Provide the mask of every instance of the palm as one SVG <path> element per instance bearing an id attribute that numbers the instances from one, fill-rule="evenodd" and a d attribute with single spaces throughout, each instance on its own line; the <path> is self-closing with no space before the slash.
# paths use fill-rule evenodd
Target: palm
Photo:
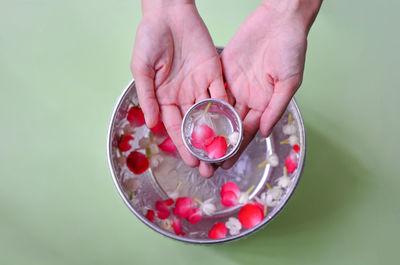
<path id="1" fill-rule="evenodd" d="M 266 136 L 283 112 L 294 93 L 300 85 L 302 79 L 306 47 L 306 41 L 305 34 L 298 30 L 295 25 L 288 23 L 279 23 L 280 19 L 275 18 L 274 15 L 265 14 L 265 10 L 261 6 L 244 22 L 223 52 L 222 57 L 222 63 L 229 90 L 235 100 L 235 107 L 244 121 L 245 133 L 242 151 L 253 137 L 259 128 Z M 235 160 L 230 160 L 223 167 L 230 167 Z"/>
<path id="2" fill-rule="evenodd" d="M 165 17 L 159 14 L 149 14 L 145 16 L 138 29 L 132 61 L 132 68 L 137 84 L 139 97 L 146 119 L 147 126 L 151 127 L 156 124 L 159 111 L 168 132 L 186 163 L 191 166 L 196 166 L 198 162 L 184 147 L 180 134 L 180 129 L 182 117 L 188 108 L 197 101 L 210 97 L 209 92 L 213 98 L 227 99 L 224 91 L 220 60 L 209 34 L 195 7 L 191 5 L 186 5 L 175 10 L 171 7 L 172 16 Z M 203 164 L 201 174 L 208 175 L 212 174 L 210 165 Z"/>

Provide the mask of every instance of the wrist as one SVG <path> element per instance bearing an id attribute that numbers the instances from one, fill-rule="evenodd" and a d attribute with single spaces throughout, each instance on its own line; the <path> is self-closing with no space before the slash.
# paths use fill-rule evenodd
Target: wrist
<path id="1" fill-rule="evenodd" d="M 265 0 L 262 5 L 268 12 L 272 12 L 279 17 L 287 20 L 291 20 L 297 23 L 305 32 L 307 34 L 313 23 L 317 15 L 321 5 L 322 0 Z"/>
<path id="2" fill-rule="evenodd" d="M 195 1 L 193 0 L 142 0 L 142 13 L 144 14 L 150 11 L 153 11 L 157 9 L 161 10 L 167 10 L 170 8 L 179 6 L 184 5 L 195 5 Z"/>

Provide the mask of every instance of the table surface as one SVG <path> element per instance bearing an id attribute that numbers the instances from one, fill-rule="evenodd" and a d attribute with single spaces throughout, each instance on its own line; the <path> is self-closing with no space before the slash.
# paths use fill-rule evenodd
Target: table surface
<path id="1" fill-rule="evenodd" d="M 0 148 L 0 264 L 175 264 L 380 264 L 398 264 L 400 210 L 399 203 L 399 117 L 399 53 L 400 41 L 398 12 L 400 5 L 399 1 L 326 1 L 310 33 L 304 81 L 296 96 L 304 117 L 307 130 L 307 162 L 300 185 L 284 211 L 264 229 L 246 239 L 222 245 L 200 246 L 181 243 L 161 236 L 145 226 L 125 207 L 112 183 L 106 161 L 105 147 L 107 126 L 113 106 L 122 90 L 131 78 L 129 66 L 135 31 L 141 17 L 139 1 L 126 0 L 112 1 L 67 1 L 1 0 L 0 23 L 0 121 L 2 125 Z M 216 44 L 224 47 L 242 22 L 261 1 L 221 1 L 201 0 L 198 6 Z"/>

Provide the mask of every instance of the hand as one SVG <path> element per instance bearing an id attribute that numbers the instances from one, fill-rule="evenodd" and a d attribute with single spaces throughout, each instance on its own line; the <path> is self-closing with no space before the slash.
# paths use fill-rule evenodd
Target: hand
<path id="1" fill-rule="evenodd" d="M 157 0 L 159 1 L 143 1 L 143 18 L 138 28 L 132 59 L 131 69 L 135 79 L 140 104 L 144 114 L 147 126 L 151 128 L 156 125 L 160 115 L 171 138 L 185 163 L 192 167 L 199 166 L 199 161 L 187 151 L 181 137 L 181 129 L 182 117 L 190 106 L 196 102 L 211 97 L 227 100 L 223 82 L 221 64 L 218 54 L 207 29 L 199 15 L 193 1 L 172 0 L 168 1 Z M 212 165 L 201 162 L 199 170 L 202 175 L 206 177 L 212 176 L 214 170 Z"/>
<path id="2" fill-rule="evenodd" d="M 259 129 L 264 136 L 268 136 L 275 124 L 280 118 L 294 94 L 301 84 L 304 68 L 308 28 L 311 26 L 310 20 L 304 20 L 304 13 L 289 5 L 283 0 L 275 4 L 273 0 L 260 6 L 241 26 L 222 53 L 222 65 L 229 92 L 235 100 L 234 106 L 243 120 L 244 136 L 240 152 L 221 166 L 226 169 L 230 168 L 239 157 Z"/>

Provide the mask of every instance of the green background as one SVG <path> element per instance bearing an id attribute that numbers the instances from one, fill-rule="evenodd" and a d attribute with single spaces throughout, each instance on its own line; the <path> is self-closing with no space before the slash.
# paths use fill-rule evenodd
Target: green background
<path id="1" fill-rule="evenodd" d="M 246 239 L 222 245 L 202 246 L 184 244 L 161 236 L 143 225 L 124 205 L 112 183 L 106 161 L 105 147 L 107 126 L 114 103 L 131 77 L 129 66 L 136 28 L 141 18 L 140 2 L 132 0 L 72 1 L 51 0 L 0 0 L 0 178 L 0 264 L 286 264 L 398 264 L 400 211 L 399 200 L 399 117 L 399 52 L 400 42 L 398 12 L 400 5 L 399 1 L 352 1 L 338 0 L 326 1 L 310 33 L 304 82 L 296 96 L 307 127 L 307 163 L 300 185 L 284 211 L 264 229 Z M 261 1 L 222 1 L 200 0 L 198 6 L 216 44 L 224 47 L 242 22 Z"/>

